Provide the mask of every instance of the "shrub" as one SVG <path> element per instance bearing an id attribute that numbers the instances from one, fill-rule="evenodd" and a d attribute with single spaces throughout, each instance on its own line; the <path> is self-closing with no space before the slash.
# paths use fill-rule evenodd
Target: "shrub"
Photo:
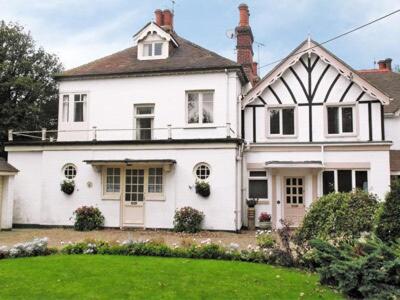
<path id="1" fill-rule="evenodd" d="M 275 247 L 276 245 L 276 239 L 272 232 L 270 231 L 264 231 L 260 230 L 256 232 L 256 239 L 257 245 L 261 248 L 265 249 L 269 249 Z"/>
<path id="2" fill-rule="evenodd" d="M 253 208 L 257 205 L 258 201 L 258 199 L 254 199 L 255 198 L 251 199 L 247 199 L 246 202 L 246 203 L 249 208 Z"/>
<path id="3" fill-rule="evenodd" d="M 195 189 L 196 193 L 202 196 L 203 197 L 209 197 L 210 193 L 210 187 L 209 183 L 208 183 L 204 181 L 196 181 L 195 185 Z"/>
<path id="4" fill-rule="evenodd" d="M 400 181 L 394 181 L 391 185 L 391 191 L 387 194 L 381 210 L 378 216 L 378 222 L 376 230 L 376 233 L 379 238 L 385 241 L 393 241 L 400 237 Z"/>
<path id="5" fill-rule="evenodd" d="M 70 180 L 64 180 L 61 184 L 61 192 L 62 190 L 65 194 L 70 195 L 74 192 L 75 186 L 75 185 L 74 181 Z"/>
<path id="6" fill-rule="evenodd" d="M 337 287 L 341 291 L 354 298 L 383 299 L 397 299 L 400 295 L 400 244 L 393 244 L 390 246 L 375 238 L 361 238 L 361 239 L 341 243 L 340 246 L 336 247 L 324 241 L 318 240 L 314 240 L 309 243 L 313 246 L 312 265 L 316 267 L 320 275 L 321 283 Z"/>
<path id="7" fill-rule="evenodd" d="M 104 225 L 104 217 L 99 209 L 91 206 L 90 207 L 86 206 L 84 206 L 79 208 L 74 211 L 75 218 L 74 229 L 80 231 L 89 231 L 93 230 L 98 229 Z"/>
<path id="8" fill-rule="evenodd" d="M 351 239 L 359 237 L 362 232 L 370 232 L 373 228 L 375 214 L 379 206 L 377 196 L 359 190 L 353 193 L 334 193 L 323 196 L 317 201 L 312 204 L 310 209 L 307 213 L 296 233 L 296 240 L 298 244 L 303 244 L 313 239 L 332 240 Z"/>
<path id="9" fill-rule="evenodd" d="M 4 247 L 0 247 L 0 259 L 5 258 L 14 258 L 25 257 L 42 256 L 49 255 L 57 252 L 57 250 L 52 248 L 48 248 L 48 241 L 46 237 L 41 239 L 35 239 L 29 242 L 21 243 L 15 245 L 10 248 Z"/>
<path id="10" fill-rule="evenodd" d="M 265 212 L 262 212 L 259 217 L 258 220 L 259 218 L 259 222 L 271 222 L 271 215 Z"/>
<path id="11" fill-rule="evenodd" d="M 197 232 L 201 230 L 201 225 L 203 221 L 204 217 L 203 213 L 193 208 L 189 207 L 184 207 L 175 212 L 174 221 L 174 227 L 175 231 L 182 232 L 186 232 L 193 233 Z"/>

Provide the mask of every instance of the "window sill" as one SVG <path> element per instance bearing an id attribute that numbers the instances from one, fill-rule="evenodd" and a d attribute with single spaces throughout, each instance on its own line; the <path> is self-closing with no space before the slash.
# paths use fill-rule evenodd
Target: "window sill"
<path id="1" fill-rule="evenodd" d="M 120 201 L 121 197 L 121 195 L 119 194 L 103 194 L 102 196 L 102 200 L 107 201 Z"/>
<path id="2" fill-rule="evenodd" d="M 155 202 L 164 201 L 167 199 L 165 199 L 165 195 L 161 194 L 149 194 L 145 195 L 145 201 L 151 202 Z"/>
<path id="3" fill-rule="evenodd" d="M 188 124 L 182 129 L 213 129 L 217 128 L 217 126 L 213 124 L 204 124 L 206 125 L 198 124 Z"/>
<path id="4" fill-rule="evenodd" d="M 295 135 L 267 135 L 267 139 L 295 139 L 299 136 Z"/>
<path id="5" fill-rule="evenodd" d="M 257 204 L 264 205 L 269 205 L 270 203 L 270 201 L 268 200 L 259 200 Z"/>
<path id="6" fill-rule="evenodd" d="M 356 133 L 343 133 L 345 134 L 340 133 L 338 134 L 325 134 L 325 137 L 328 138 L 346 137 L 356 137 L 359 135 Z"/>

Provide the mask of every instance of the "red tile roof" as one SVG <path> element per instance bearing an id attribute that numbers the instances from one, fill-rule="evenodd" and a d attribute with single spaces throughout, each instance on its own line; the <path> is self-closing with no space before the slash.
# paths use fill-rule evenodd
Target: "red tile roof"
<path id="1" fill-rule="evenodd" d="M 131 47 L 121 51 L 99 59 L 89 63 L 67 71 L 54 77 L 61 79 L 81 77 L 120 75 L 141 75 L 145 74 L 193 71 L 223 70 L 226 69 L 237 69 L 241 71 L 241 77 L 247 80 L 241 65 L 237 63 L 199 46 L 173 33 L 173 36 L 180 46 L 173 49 L 170 55 L 167 59 L 148 60 L 138 60 L 137 55 L 137 46 Z"/>

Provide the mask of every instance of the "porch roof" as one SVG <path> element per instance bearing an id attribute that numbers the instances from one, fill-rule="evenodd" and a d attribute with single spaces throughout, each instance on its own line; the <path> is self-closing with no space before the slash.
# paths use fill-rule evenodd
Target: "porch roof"
<path id="1" fill-rule="evenodd" d="M 0 175 L 14 175 L 18 173 L 20 171 L 17 169 L 2 158 L 0 158 Z"/>
<path id="2" fill-rule="evenodd" d="M 319 168 L 317 169 L 323 168 L 323 165 L 322 161 L 267 161 L 264 165 L 268 168 Z"/>
<path id="3" fill-rule="evenodd" d="M 121 160 L 84 160 L 85 163 L 97 166 L 105 165 L 118 164 L 124 164 L 128 165 L 135 164 L 155 164 L 172 165 L 176 164 L 176 160 L 170 159 L 125 159 Z"/>

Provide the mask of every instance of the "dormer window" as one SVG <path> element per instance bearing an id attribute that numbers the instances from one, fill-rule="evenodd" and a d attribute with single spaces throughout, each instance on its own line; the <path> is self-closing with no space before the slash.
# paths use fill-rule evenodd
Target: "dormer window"
<path id="1" fill-rule="evenodd" d="M 152 43 L 144 43 L 143 46 L 143 55 L 144 57 L 161 56 L 162 54 L 162 49 L 163 43 L 161 42 L 156 42 Z"/>

